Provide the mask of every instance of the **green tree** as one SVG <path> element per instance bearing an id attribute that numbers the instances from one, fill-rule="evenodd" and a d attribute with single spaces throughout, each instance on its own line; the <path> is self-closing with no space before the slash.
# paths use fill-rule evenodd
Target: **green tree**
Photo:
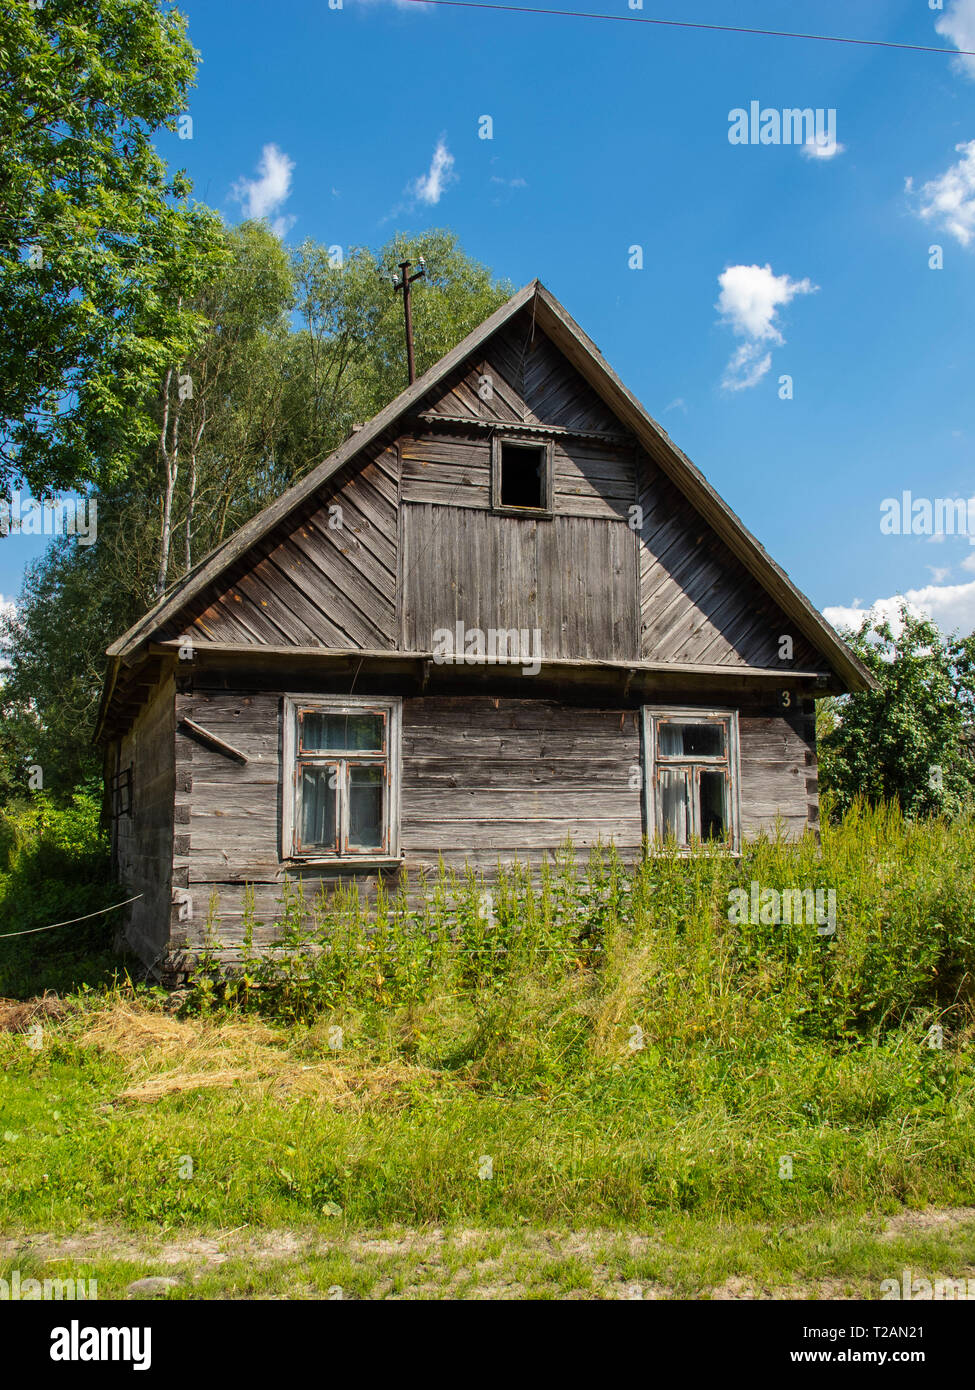
<path id="1" fill-rule="evenodd" d="M 183 508 L 178 528 L 182 539 L 181 572 L 191 568 L 196 540 L 205 552 L 221 539 L 234 493 L 248 496 L 274 450 L 282 395 L 287 333 L 286 313 L 293 299 L 289 256 L 266 225 L 247 221 L 227 236 L 227 266 L 202 287 L 192 304 L 205 326 L 195 348 L 179 368 L 168 367 L 159 397 L 159 428 L 156 452 L 160 479 L 160 531 L 155 596 L 160 597 L 169 583 L 177 507 Z M 220 534 L 215 534 L 214 517 L 220 517 Z"/>
<path id="2" fill-rule="evenodd" d="M 414 287 L 412 302 L 417 375 L 421 375 L 510 297 L 513 286 L 494 278 L 489 269 L 466 255 L 454 234 L 444 230 L 432 230 L 413 238 L 397 235 L 376 253 L 364 247 L 350 247 L 339 266 L 325 247 L 307 241 L 294 253 L 295 309 L 299 327 L 292 339 L 285 412 L 287 427 L 281 441 L 282 462 L 292 479 L 299 477 L 346 438 L 354 423 L 367 421 L 407 386 L 402 298 L 393 292 L 392 275 L 400 262 L 425 260 L 425 275 Z"/>
<path id="3" fill-rule="evenodd" d="M 10 662 L 0 687 L 0 790 L 7 800 L 28 790 L 28 767 L 40 765 L 44 789 L 62 795 L 99 772 L 100 758 L 90 739 L 106 664 L 104 653 L 110 634 L 121 631 L 138 617 L 151 599 L 155 557 L 155 515 L 146 509 L 144 497 L 116 495 L 99 513 L 98 542 L 85 548 L 68 537 L 59 538 L 29 569 L 14 614 L 0 622 L 0 646 Z"/>
<path id="4" fill-rule="evenodd" d="M 192 297 L 211 277 L 221 249 L 220 224 L 212 210 L 189 202 L 190 182 L 181 171 L 170 177 L 151 140 L 160 128 L 174 129 L 185 108 L 197 57 L 186 37 L 184 17 L 159 0 L 5 0 L 0 15 L 0 429 L 0 482 L 28 482 L 35 491 L 118 479 L 155 435 L 149 401 L 168 368 L 188 355 L 202 323 Z"/>
<path id="5" fill-rule="evenodd" d="M 865 619 L 857 632 L 844 634 L 878 682 L 878 689 L 820 702 L 817 721 L 821 786 L 831 796 L 835 812 L 842 814 L 859 794 L 874 802 L 897 799 L 907 814 L 956 814 L 971 802 L 975 788 L 975 765 L 964 755 L 963 744 L 975 712 L 975 634 L 965 638 L 944 635 L 932 622 L 916 617 L 903 605 L 897 634 L 890 622 Z"/>
<path id="6" fill-rule="evenodd" d="M 277 239 L 262 224 L 246 223 L 226 234 L 226 264 L 212 272 L 192 302 L 205 325 L 190 353 L 166 366 L 147 408 L 155 433 L 121 480 L 106 480 L 98 493 L 98 542 L 85 548 L 69 537 L 55 543 L 29 571 L 15 617 L 0 625 L 0 643 L 11 663 L 0 691 L 0 792 L 26 786 L 26 767 L 39 762 L 45 770 L 45 785 L 64 792 L 98 770 L 97 753 L 89 744 L 104 672 L 104 650 L 110 640 L 144 613 L 160 591 L 313 466 L 347 436 L 353 422 L 367 420 L 406 385 L 401 301 L 394 296 L 387 271 L 397 260 L 427 258 L 427 277 L 419 282 L 414 297 L 418 370 L 425 370 L 505 300 L 509 289 L 464 255 L 453 236 L 440 231 L 407 243 L 400 237 L 377 254 L 356 250 L 342 268 L 330 266 L 327 251 L 306 242 L 291 262 Z"/>

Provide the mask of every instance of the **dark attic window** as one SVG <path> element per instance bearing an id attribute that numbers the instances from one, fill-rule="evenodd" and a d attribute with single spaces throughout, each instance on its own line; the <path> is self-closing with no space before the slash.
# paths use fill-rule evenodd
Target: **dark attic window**
<path id="1" fill-rule="evenodd" d="M 506 509 L 527 510 L 544 512 L 550 510 L 549 485 L 550 451 L 546 444 L 505 440 L 496 441 L 496 505 Z"/>

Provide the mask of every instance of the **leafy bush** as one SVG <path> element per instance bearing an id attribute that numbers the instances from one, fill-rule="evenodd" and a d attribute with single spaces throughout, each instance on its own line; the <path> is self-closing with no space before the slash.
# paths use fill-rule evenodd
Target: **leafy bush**
<path id="1" fill-rule="evenodd" d="M 844 634 L 877 681 L 877 689 L 819 702 L 818 717 L 820 783 L 838 813 L 846 812 L 858 797 L 865 796 L 873 803 L 896 798 L 907 814 L 940 814 L 951 817 L 971 808 L 975 794 L 975 763 L 965 753 L 966 738 L 975 717 L 975 634 L 964 639 L 943 635 L 934 624 L 914 616 L 902 605 L 896 632 L 889 621 L 872 621 L 868 615 L 857 632 Z"/>
<path id="2" fill-rule="evenodd" d="M 0 995 L 20 996 L 46 989 L 64 990 L 82 980 L 106 976 L 118 961 L 109 954 L 116 925 L 109 913 L 48 932 L 35 929 L 84 916 L 119 899 L 119 888 L 111 883 L 108 836 L 99 827 L 100 803 L 93 789 L 76 791 L 63 805 L 41 792 L 30 801 L 0 808 L 0 919 L 3 933 L 32 933 L 0 939 Z"/>

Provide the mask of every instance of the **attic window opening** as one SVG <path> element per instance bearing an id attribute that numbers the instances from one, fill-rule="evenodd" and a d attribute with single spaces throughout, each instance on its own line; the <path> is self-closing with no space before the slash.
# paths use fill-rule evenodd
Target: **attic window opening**
<path id="1" fill-rule="evenodd" d="M 549 513 L 551 509 L 551 448 L 549 443 L 496 438 L 494 442 L 494 504 L 496 508 L 521 512 Z"/>

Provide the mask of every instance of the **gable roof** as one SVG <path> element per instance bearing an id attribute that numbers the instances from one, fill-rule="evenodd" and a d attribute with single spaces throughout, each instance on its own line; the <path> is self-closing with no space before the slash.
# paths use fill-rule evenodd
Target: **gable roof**
<path id="1" fill-rule="evenodd" d="M 106 651 L 111 661 L 109 685 L 120 663 L 130 664 L 140 650 L 149 644 L 162 627 L 226 572 L 230 566 L 321 488 L 337 471 L 360 454 L 477 351 L 514 316 L 530 305 L 536 324 L 558 348 L 737 557 L 819 651 L 850 690 L 872 689 L 874 681 L 868 670 L 747 529 L 700 472 L 620 380 L 592 341 L 537 279 L 522 288 L 484 322 L 295 485 L 272 502 L 205 557 Z"/>

